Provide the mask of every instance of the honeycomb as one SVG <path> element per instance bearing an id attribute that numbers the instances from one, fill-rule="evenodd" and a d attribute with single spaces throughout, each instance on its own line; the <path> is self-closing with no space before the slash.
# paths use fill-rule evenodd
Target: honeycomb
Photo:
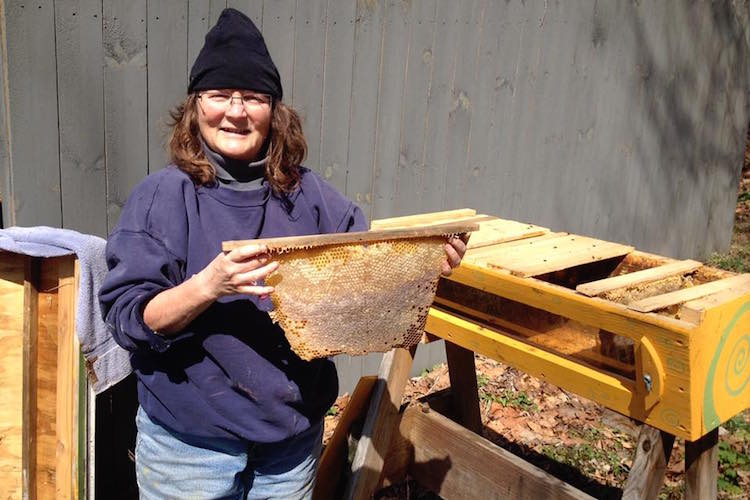
<path id="1" fill-rule="evenodd" d="M 278 270 L 265 281 L 276 289 L 270 296 L 275 309 L 269 314 L 283 329 L 294 352 L 304 360 L 341 354 L 361 355 L 373 352 L 384 352 L 396 347 L 411 347 L 420 341 L 430 305 L 433 301 L 445 254 L 444 245 L 449 235 L 432 236 L 378 241 L 371 243 L 347 243 L 295 249 L 285 248 L 268 249 L 272 258 L 280 263 Z"/>

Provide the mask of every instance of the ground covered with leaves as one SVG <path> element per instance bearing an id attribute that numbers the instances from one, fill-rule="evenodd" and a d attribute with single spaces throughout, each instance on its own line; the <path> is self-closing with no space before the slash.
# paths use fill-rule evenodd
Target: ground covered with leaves
<path id="1" fill-rule="evenodd" d="M 498 362 L 476 355 L 477 380 L 479 389 L 484 437 L 596 498 L 619 498 L 633 461 L 639 428 L 636 423 L 591 401 L 560 389 Z M 720 499 L 750 499 L 750 409 L 725 422 L 719 431 L 719 471 L 718 486 Z M 747 155 L 740 182 L 733 240 L 727 253 L 711 255 L 710 265 L 737 272 L 750 272 L 750 155 Z M 410 380 L 404 396 L 405 404 L 450 386 L 447 366 L 440 364 Z M 677 439 L 671 455 L 660 497 L 669 500 L 682 498 L 684 494 L 684 441 Z M 375 497 L 383 500 L 432 499 L 440 498 L 410 480 L 381 491 Z M 340 397 L 326 419 L 326 438 L 331 435 L 340 414 L 348 401 L 347 395 Z"/>

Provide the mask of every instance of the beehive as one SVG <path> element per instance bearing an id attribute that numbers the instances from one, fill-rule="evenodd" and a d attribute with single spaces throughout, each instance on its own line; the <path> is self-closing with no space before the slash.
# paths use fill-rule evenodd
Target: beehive
<path id="1" fill-rule="evenodd" d="M 750 275 L 729 273 L 691 260 L 676 260 L 635 250 L 630 246 L 487 216 L 472 216 L 481 228 L 472 235 L 464 261 L 451 277 L 439 283 L 434 306 L 427 319 L 426 331 L 477 353 L 485 354 L 669 433 L 694 441 L 750 405 Z M 393 219 L 378 227 L 409 227 L 409 219 Z M 456 219 L 473 213 L 456 213 Z"/>

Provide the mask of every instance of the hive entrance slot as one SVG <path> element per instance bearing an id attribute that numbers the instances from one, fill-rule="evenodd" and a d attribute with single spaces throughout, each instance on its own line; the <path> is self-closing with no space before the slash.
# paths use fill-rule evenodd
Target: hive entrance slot
<path id="1" fill-rule="evenodd" d="M 438 287 L 435 303 L 438 307 L 448 309 L 453 313 L 507 333 L 517 339 L 548 351 L 589 365 L 594 368 L 633 380 L 635 376 L 634 353 L 632 340 L 571 319 L 448 280 L 440 280 Z"/>

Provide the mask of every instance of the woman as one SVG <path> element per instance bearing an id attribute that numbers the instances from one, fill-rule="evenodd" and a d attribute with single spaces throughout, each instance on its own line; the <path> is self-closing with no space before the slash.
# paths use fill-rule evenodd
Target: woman
<path id="1" fill-rule="evenodd" d="M 321 445 L 323 417 L 338 392 L 335 367 L 328 358 L 304 362 L 292 352 L 281 329 L 269 320 L 271 288 L 262 283 L 277 267 L 261 246 L 249 245 L 223 255 L 221 241 L 362 230 L 368 228 L 361 210 L 310 170 L 300 166 L 307 150 L 298 115 L 283 104 L 280 78 L 259 31 L 245 15 L 227 8 L 209 33 L 191 72 L 187 100 L 174 112 L 170 151 L 173 164 L 145 179 L 134 189 L 106 246 L 109 271 L 100 295 L 103 312 L 117 342 L 132 352 L 131 361 L 138 378 L 139 407 L 137 418 L 136 469 L 141 498 L 309 498 Z M 457 238 L 446 246 L 445 274 L 459 264 L 466 246 Z"/>

